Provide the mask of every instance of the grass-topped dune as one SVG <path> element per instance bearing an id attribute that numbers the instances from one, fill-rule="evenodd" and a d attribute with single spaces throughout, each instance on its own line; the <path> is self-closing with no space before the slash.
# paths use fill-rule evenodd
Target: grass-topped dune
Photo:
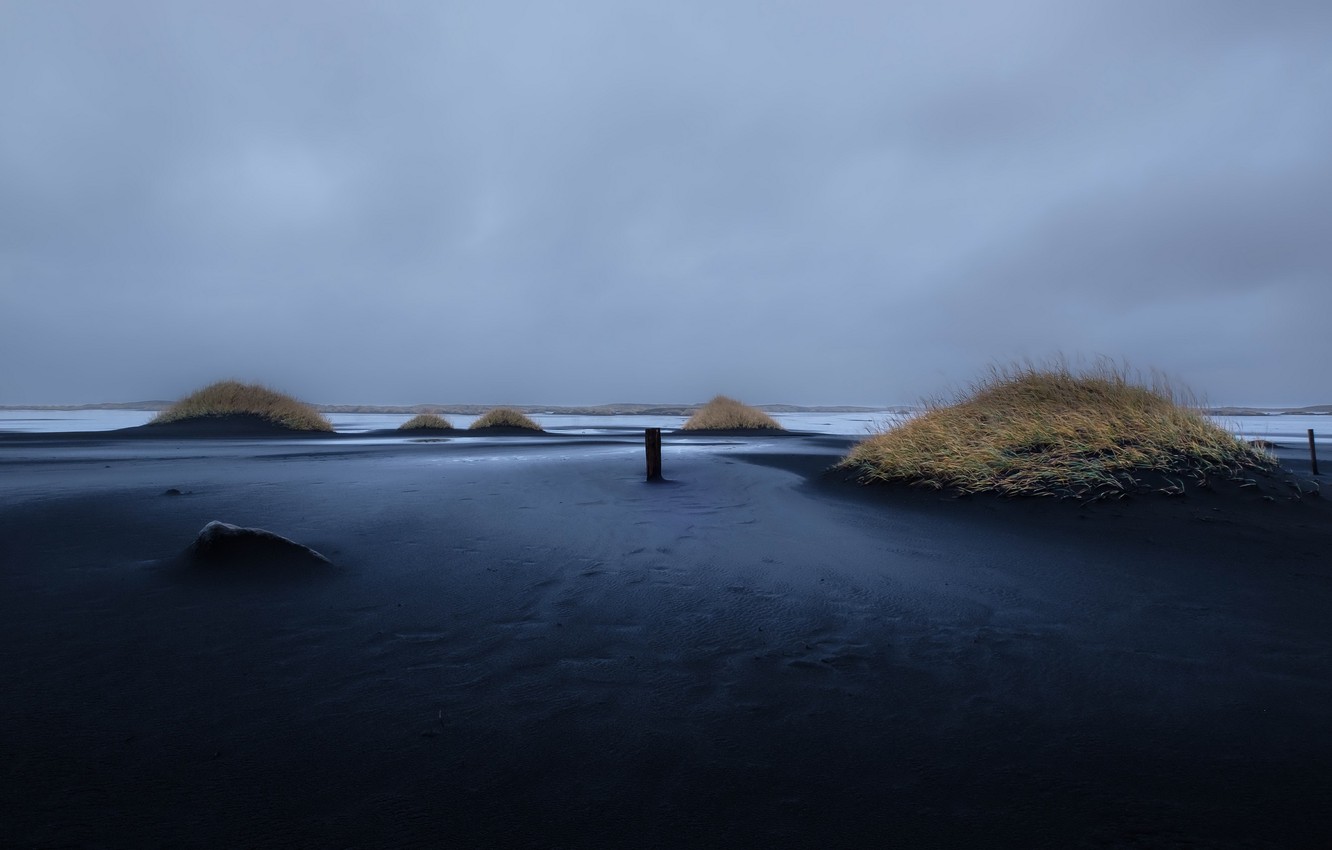
<path id="1" fill-rule="evenodd" d="M 762 410 L 742 403 L 726 396 L 718 395 L 695 412 L 682 426 L 682 430 L 785 430 L 778 422 Z"/>
<path id="2" fill-rule="evenodd" d="M 544 430 L 536 422 L 517 409 L 506 407 L 498 407 L 488 411 L 471 424 L 470 429 L 475 430 L 492 428 L 515 429 L 522 429 L 540 432 Z"/>
<path id="3" fill-rule="evenodd" d="M 179 400 L 156 416 L 149 425 L 158 425 L 219 417 L 255 417 L 282 428 L 297 431 L 315 431 L 330 432 L 334 430 L 330 422 L 313 407 L 294 398 L 261 385 L 228 380 L 211 384 Z"/>
<path id="4" fill-rule="evenodd" d="M 416 415 L 399 426 L 398 430 L 451 430 L 453 426 L 447 419 L 438 415 L 429 413 Z"/>
<path id="5" fill-rule="evenodd" d="M 865 481 L 896 481 L 961 492 L 1089 498 L 1145 489 L 1179 494 L 1187 480 L 1201 482 L 1210 477 L 1241 478 L 1251 472 L 1275 470 L 1275 460 L 1208 420 L 1194 408 L 1191 397 L 1157 377 L 1149 387 L 1131 379 L 1125 369 L 1103 365 L 1078 373 L 1062 365 L 1048 368 L 1029 366 L 998 368 L 950 402 L 929 402 L 921 415 L 859 444 L 842 463 Z"/>

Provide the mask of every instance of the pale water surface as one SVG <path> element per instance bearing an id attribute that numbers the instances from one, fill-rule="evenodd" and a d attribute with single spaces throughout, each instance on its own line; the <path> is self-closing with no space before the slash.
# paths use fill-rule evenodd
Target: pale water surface
<path id="1" fill-rule="evenodd" d="M 155 414 L 150 411 L 124 410 L 88 410 L 66 411 L 32 410 L 0 410 L 0 432 L 38 432 L 107 431 L 146 424 Z M 1264 439 L 1294 448 L 1305 443 L 1307 429 L 1313 429 L 1318 443 L 1332 442 L 1332 415 L 1272 415 L 1219 417 L 1214 421 L 1246 439 Z M 839 435 L 864 436 L 884 429 L 903 419 L 902 415 L 886 411 L 853 413 L 811 412 L 777 414 L 773 417 L 789 430 Z M 651 427 L 673 430 L 683 424 L 685 416 L 629 416 L 557 415 L 536 414 L 531 417 L 549 431 L 570 434 L 627 434 Z M 328 415 L 336 430 L 343 433 L 358 433 L 396 428 L 411 417 L 407 414 L 336 413 Z M 448 415 L 454 427 L 466 428 L 478 417 Z"/>

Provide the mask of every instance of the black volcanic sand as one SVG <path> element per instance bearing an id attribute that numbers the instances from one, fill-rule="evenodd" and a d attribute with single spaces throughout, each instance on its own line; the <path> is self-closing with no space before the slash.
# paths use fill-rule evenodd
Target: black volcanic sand
<path id="1" fill-rule="evenodd" d="M 438 437 L 485 437 L 500 436 L 543 437 L 562 436 L 550 432 L 513 426 L 491 426 L 479 428 L 458 428 L 440 429 L 436 428 L 396 429 L 383 429 L 369 432 L 356 436 L 388 436 L 411 437 L 433 436 Z"/>
<path id="2" fill-rule="evenodd" d="M 513 426 L 490 426 L 478 428 L 469 428 L 459 433 L 477 436 L 537 436 L 550 435 L 545 431 Z"/>
<path id="3" fill-rule="evenodd" d="M 1 847 L 878 847 L 1325 846 L 1332 837 L 1332 510 L 1327 499 L 1288 497 L 1277 483 L 1085 506 L 1067 502 L 951 498 L 907 488 L 859 488 L 822 473 L 850 440 L 810 437 L 665 445 L 666 486 L 646 486 L 639 441 L 385 443 L 99 439 L 0 440 L 0 675 L 7 686 L 0 708 Z M 325 554 L 334 563 L 299 572 L 196 567 L 183 552 L 212 519 L 272 531 Z"/>
<path id="4" fill-rule="evenodd" d="M 427 437 L 444 437 L 461 436 L 466 432 L 462 429 L 448 428 L 423 428 L 399 429 L 381 429 L 367 432 L 368 435 L 377 436 L 386 436 L 416 438 Z"/>

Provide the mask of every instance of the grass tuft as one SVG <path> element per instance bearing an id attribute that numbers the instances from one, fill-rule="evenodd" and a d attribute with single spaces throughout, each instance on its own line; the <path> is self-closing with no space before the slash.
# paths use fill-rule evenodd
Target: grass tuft
<path id="1" fill-rule="evenodd" d="M 778 422 L 762 410 L 742 403 L 726 396 L 718 395 L 694 413 L 682 427 L 683 430 L 723 430 L 746 429 L 767 429 L 784 430 Z"/>
<path id="2" fill-rule="evenodd" d="M 537 431 L 543 430 L 537 423 L 520 411 L 513 408 L 499 407 L 488 411 L 476 420 L 469 428 L 478 429 L 492 427 L 506 427 L 519 428 Z"/>
<path id="3" fill-rule="evenodd" d="M 1062 363 L 1049 367 L 1026 365 L 998 367 L 951 401 L 931 401 L 919 416 L 861 442 L 840 465 L 858 471 L 862 481 L 902 481 L 937 489 L 950 488 L 961 492 L 1092 498 L 1148 488 L 1170 493 L 1182 492 L 1182 478 L 1238 477 L 1249 471 L 1275 469 L 1271 456 L 1247 444 L 1198 413 L 1195 398 L 1158 375 L 1146 386 L 1124 367 L 1106 363 L 1076 373 Z"/>
<path id="4" fill-rule="evenodd" d="M 313 407 L 294 398 L 261 385 L 228 380 L 214 383 L 183 398 L 161 412 L 152 421 L 153 425 L 208 417 L 246 414 L 255 415 L 286 428 L 301 431 L 334 431 L 331 423 Z"/>
<path id="5" fill-rule="evenodd" d="M 398 430 L 444 430 L 451 429 L 452 425 L 447 419 L 435 414 L 418 414 L 400 425 Z"/>

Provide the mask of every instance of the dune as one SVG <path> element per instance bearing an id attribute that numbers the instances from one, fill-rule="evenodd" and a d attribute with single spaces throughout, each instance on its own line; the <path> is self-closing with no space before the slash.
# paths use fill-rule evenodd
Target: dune
<path id="1" fill-rule="evenodd" d="M 750 432 L 784 432 L 782 426 L 773 418 L 761 410 L 725 396 L 718 395 L 693 413 L 680 430 L 696 434 L 741 435 Z"/>
<path id="2" fill-rule="evenodd" d="M 1123 369 L 1101 365 L 1079 373 L 1062 365 L 998 367 L 952 401 L 926 403 L 925 412 L 861 443 L 842 462 L 865 482 L 899 482 L 962 493 L 1097 498 L 1136 493 L 1183 494 L 1189 487 L 1208 487 L 1215 479 L 1243 479 L 1270 474 L 1277 468 L 1271 454 L 1244 442 L 1204 417 L 1195 405 L 1183 402 L 1191 395 L 1159 378 L 1152 387 L 1138 383 Z"/>
<path id="3" fill-rule="evenodd" d="M 232 426 L 238 428 L 250 428 L 256 419 L 288 431 L 333 432 L 332 424 L 313 407 L 262 385 L 227 380 L 213 383 L 183 398 L 158 414 L 147 427 L 159 427 L 176 423 L 204 422 L 203 427 L 219 424 L 206 420 L 224 418 Z"/>
<path id="4" fill-rule="evenodd" d="M 481 416 L 471 424 L 470 431 L 484 431 L 488 433 L 501 433 L 543 432 L 543 430 L 536 422 L 515 408 L 499 407 L 490 410 Z"/>
<path id="5" fill-rule="evenodd" d="M 417 414 L 398 427 L 399 431 L 453 431 L 453 425 L 444 417 L 434 414 Z"/>

